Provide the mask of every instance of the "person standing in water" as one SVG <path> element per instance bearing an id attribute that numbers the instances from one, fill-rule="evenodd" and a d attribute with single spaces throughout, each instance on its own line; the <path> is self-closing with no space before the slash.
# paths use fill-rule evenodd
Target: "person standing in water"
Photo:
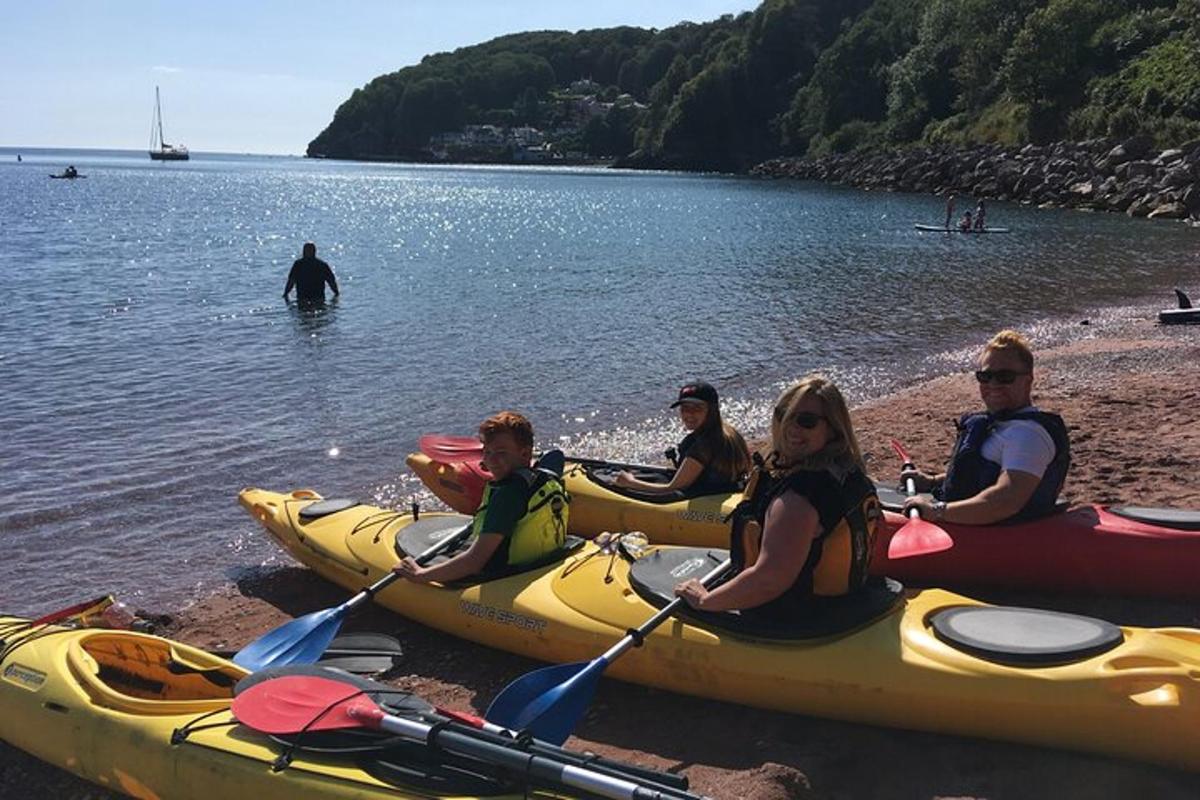
<path id="1" fill-rule="evenodd" d="M 298 301 L 305 303 L 323 303 L 325 299 L 324 286 L 328 284 L 335 297 L 339 296 L 339 290 L 333 271 L 326 262 L 316 257 L 316 247 L 313 242 L 304 243 L 302 258 L 294 262 L 289 273 L 283 296 L 286 301 L 291 290 L 295 287 Z"/>
<path id="2" fill-rule="evenodd" d="M 955 196 L 952 192 L 948 197 L 946 204 L 946 211 L 945 226 L 946 230 L 950 230 L 955 208 Z"/>

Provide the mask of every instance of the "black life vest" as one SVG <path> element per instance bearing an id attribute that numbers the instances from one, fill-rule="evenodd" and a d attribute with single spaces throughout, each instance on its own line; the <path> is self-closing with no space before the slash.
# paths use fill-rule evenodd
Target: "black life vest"
<path id="1" fill-rule="evenodd" d="M 791 490 L 808 499 L 818 513 L 820 530 L 811 545 L 807 559 L 795 582 L 784 594 L 751 611 L 783 618 L 802 612 L 814 597 L 833 597 L 848 594 L 862 587 L 868 578 L 869 561 L 878 520 L 882 514 L 874 485 L 861 471 L 853 470 L 840 481 L 827 471 L 800 470 L 777 478 L 760 468 L 756 472 L 758 480 L 750 497 L 740 504 L 732 516 L 730 556 L 734 566 L 729 575 L 735 575 L 746 567 L 747 525 L 756 521 L 760 533 L 771 502 Z"/>
<path id="2" fill-rule="evenodd" d="M 739 481 L 725 476 L 718 475 L 712 464 L 702 462 L 702 471 L 695 481 L 684 490 L 685 496 L 690 497 L 735 492 L 741 489 Z M 674 449 L 675 453 L 674 460 L 677 469 L 690 454 L 695 460 L 700 461 L 693 453 L 698 441 L 698 432 L 694 431 L 687 435 Z"/>
<path id="3" fill-rule="evenodd" d="M 949 502 L 972 497 L 997 482 L 1001 472 L 1001 465 L 983 458 L 982 447 L 987 438 L 995 432 L 998 423 L 1013 420 L 1031 420 L 1041 425 L 1052 438 L 1057 451 L 1033 494 L 1021 511 L 1004 521 L 1015 522 L 1053 514 L 1070 465 L 1070 445 L 1066 426 L 1060 415 L 1033 410 L 992 414 L 980 412 L 964 414 L 956 423 L 958 434 L 943 484 L 934 488 L 933 494 L 939 499 Z"/>

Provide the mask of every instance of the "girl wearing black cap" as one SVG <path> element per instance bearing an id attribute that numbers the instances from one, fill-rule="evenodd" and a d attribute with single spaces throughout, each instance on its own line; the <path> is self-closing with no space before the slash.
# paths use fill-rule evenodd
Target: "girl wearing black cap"
<path id="1" fill-rule="evenodd" d="M 617 486 L 655 494 L 664 494 L 686 490 L 690 496 L 737 491 L 751 464 L 749 452 L 743 438 L 736 430 L 721 419 L 718 396 L 714 387 L 704 381 L 696 381 L 681 387 L 677 401 L 670 408 L 679 408 L 680 418 L 688 434 L 676 447 L 677 469 L 669 484 L 658 484 L 639 480 L 627 471 L 620 472 L 614 481 Z"/>

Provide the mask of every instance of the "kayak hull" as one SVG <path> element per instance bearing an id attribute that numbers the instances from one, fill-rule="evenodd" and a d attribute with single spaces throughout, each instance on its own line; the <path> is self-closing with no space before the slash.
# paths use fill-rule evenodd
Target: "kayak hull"
<path id="1" fill-rule="evenodd" d="M 987 661 L 948 646 L 934 635 L 926 621 L 939 610 L 983 604 L 942 590 L 918 591 L 874 621 L 839 635 L 803 641 L 783 641 L 740 636 L 674 618 L 647 635 L 643 646 L 612 663 L 604 674 L 626 681 L 751 706 L 882 725 L 1018 741 L 1105 753 L 1200 770 L 1200 752 L 1193 746 L 1200 731 L 1200 631 L 1124 628 L 1125 642 L 1105 654 L 1050 668 L 1009 667 Z M 445 587 L 398 582 L 377 595 L 375 601 L 411 619 L 479 643 L 553 663 L 589 661 L 656 612 L 631 586 L 628 561 L 603 553 L 591 542 L 562 562 L 476 585 Z M 239 501 L 287 551 L 323 576 L 355 592 L 379 578 L 398 561 L 395 538 L 413 519 L 363 505 L 302 523 L 298 510 L 319 497 L 311 492 L 284 494 L 252 489 L 243 491 Z"/>
<path id="2" fill-rule="evenodd" d="M 0 739 L 109 790 L 138 798 L 292 800 L 301 796 L 352 800 L 435 797 L 418 789 L 408 790 L 376 779 L 346 759 L 316 759 L 297 752 L 290 767 L 275 772 L 272 768 L 284 748 L 265 737 L 233 723 L 229 710 L 233 684 L 248 673 L 231 662 L 176 642 L 128 631 L 40 627 L 41 635 L 0 653 Z M 25 621 L 0 615 L 0 639 Z M 174 731 L 190 730 L 180 742 L 172 743 Z M 204 674 L 219 677 L 219 687 Z"/>
<path id="3" fill-rule="evenodd" d="M 893 561 L 886 554 L 891 537 L 906 522 L 897 505 L 902 499 L 894 496 L 884 502 L 885 514 L 874 544 L 870 571 L 914 584 L 968 586 L 1200 600 L 1200 532 L 1144 523 L 1118 516 L 1106 505 L 1084 505 L 1028 523 L 996 526 L 941 524 L 955 542 L 952 549 Z M 568 462 L 563 476 L 571 499 L 569 525 L 572 534 L 590 538 L 603 531 L 643 530 L 654 543 L 728 548 L 729 526 L 725 520 L 741 498 L 739 494 L 712 495 L 665 503 L 649 502 L 622 495 L 592 479 L 578 463 Z M 449 498 L 464 506 L 472 502 L 459 477 L 463 467 L 433 462 L 418 453 L 408 460 L 431 488 L 450 504 Z M 461 487 L 456 495 L 446 487 Z"/>

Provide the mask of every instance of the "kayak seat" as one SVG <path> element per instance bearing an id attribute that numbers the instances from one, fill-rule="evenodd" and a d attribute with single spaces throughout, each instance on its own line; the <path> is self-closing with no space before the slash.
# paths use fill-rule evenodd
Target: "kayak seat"
<path id="1" fill-rule="evenodd" d="M 1112 514 L 1141 523 L 1180 530 L 1189 531 L 1200 531 L 1200 511 L 1164 508 L 1129 506 L 1114 506 L 1107 509 Z"/>
<path id="2" fill-rule="evenodd" d="M 121 631 L 98 631 L 69 643 L 66 658 L 73 676 L 96 704 L 125 713 L 144 715 L 160 715 L 186 713 L 201 713 L 226 707 L 231 696 L 231 686 L 247 672 L 236 665 L 198 650 L 152 636 Z"/>
<path id="3" fill-rule="evenodd" d="M 815 597 L 812 602 L 812 612 L 798 619 L 772 620 L 735 611 L 723 612 L 703 612 L 684 607 L 679 615 L 700 626 L 750 638 L 778 640 L 802 640 L 823 638 L 848 633 L 884 616 L 901 604 L 904 589 L 899 582 L 886 578 L 872 578 L 860 591 L 841 597 Z M 656 549 L 630 566 L 630 584 L 645 601 L 661 608 L 674 599 L 674 587 L 687 578 L 701 576 L 725 560 L 728 551 L 707 548 L 671 547 Z"/>
<path id="4" fill-rule="evenodd" d="M 1067 664 L 1085 660 L 1113 649 L 1124 641 L 1123 633 L 1118 626 L 1103 620 L 1067 613 L 1016 607 L 994 606 L 960 606 L 938 612 L 930 618 L 929 623 L 938 639 L 954 648 L 995 663 L 1020 667 L 1041 667 Z"/>
<path id="5" fill-rule="evenodd" d="M 688 500 L 696 497 L 729 494 L 741 491 L 739 486 L 720 487 L 721 491 L 701 490 L 692 487 L 667 493 L 652 493 L 617 486 L 614 482 L 618 471 L 630 471 L 637 480 L 664 485 L 669 483 L 675 472 L 673 467 L 646 467 L 585 467 L 585 473 L 591 481 L 620 496 L 646 503 L 662 505 Z"/>
<path id="6" fill-rule="evenodd" d="M 311 503 L 301 508 L 298 514 L 301 523 L 306 523 L 360 505 L 357 500 L 346 498 L 330 498 Z"/>

